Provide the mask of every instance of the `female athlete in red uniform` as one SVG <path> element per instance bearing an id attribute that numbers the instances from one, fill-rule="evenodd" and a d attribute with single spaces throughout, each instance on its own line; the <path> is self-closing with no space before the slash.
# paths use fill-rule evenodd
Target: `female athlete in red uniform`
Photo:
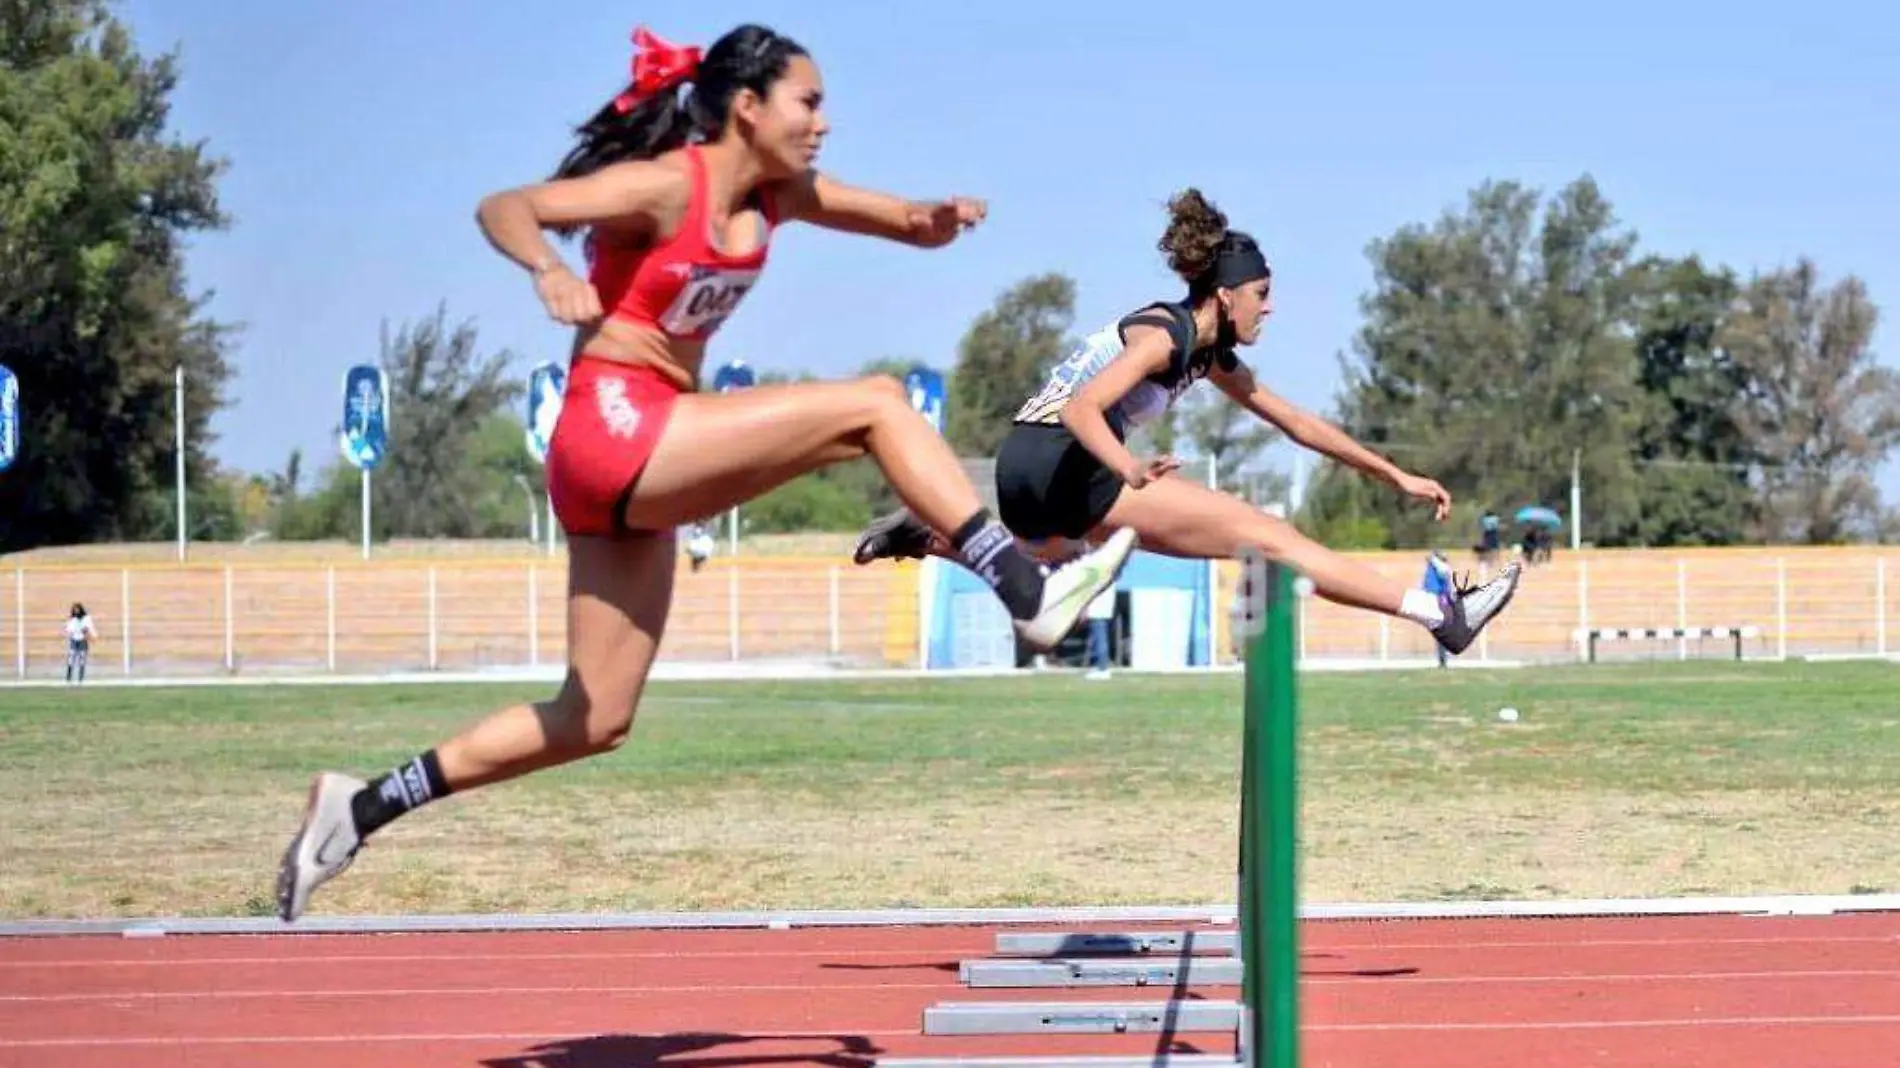
<path id="1" fill-rule="evenodd" d="M 869 454 L 913 513 L 945 537 L 957 556 L 992 585 L 1027 643 L 1047 649 L 1066 635 L 1090 600 L 1115 581 L 1135 542 L 1132 533 L 1045 577 L 983 506 L 952 452 L 889 378 L 765 387 L 724 395 L 695 392 L 707 341 L 738 305 L 764 268 L 772 231 L 791 219 L 934 249 L 984 218 L 983 202 L 959 197 L 925 205 L 842 185 L 811 169 L 826 130 L 819 70 L 800 45 L 766 28 L 748 25 L 731 31 L 706 50 L 675 48 L 640 30 L 631 86 L 580 129 L 580 142 L 548 182 L 491 195 L 480 205 L 479 223 L 496 249 L 528 270 L 551 316 L 578 328 L 568 389 L 547 462 L 550 496 L 570 541 L 568 675 L 552 700 L 504 709 L 370 783 L 330 772 L 317 776 L 302 824 L 282 860 L 277 887 L 279 915 L 288 922 L 302 914 L 313 890 L 348 867 L 366 837 L 398 816 L 444 796 L 611 750 L 625 739 L 666 623 L 677 562 L 672 533 L 679 525 L 717 514 L 809 471 Z M 588 230 L 589 278 L 571 272 L 543 234 Z"/>

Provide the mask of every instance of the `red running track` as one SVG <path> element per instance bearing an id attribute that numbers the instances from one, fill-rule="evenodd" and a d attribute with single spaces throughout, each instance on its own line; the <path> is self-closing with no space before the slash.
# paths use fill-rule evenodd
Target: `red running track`
<path id="1" fill-rule="evenodd" d="M 924 1037 L 921 1011 L 937 1001 L 1165 1000 L 1168 989 L 968 990 L 958 982 L 959 961 L 993 957 L 995 927 L 883 928 L 470 934 L 73 937 L 0 939 L 0 1066 L 7 1068 L 258 1068 L 740 1068 L 791 1065 L 867 1068 L 886 1056 L 1154 1053 L 1162 1035 Z M 1818 917 L 1708 917 L 1309 922 L 1303 928 L 1303 1063 L 1314 1068 L 1579 1068 L 1586 1065 L 1717 1065 L 1728 1068 L 1900 1065 L 1900 913 Z M 1229 1053 L 1226 1035 L 1178 1034 L 1171 1049 Z M 1237 989 L 1196 989 L 1190 996 L 1234 1000 Z"/>

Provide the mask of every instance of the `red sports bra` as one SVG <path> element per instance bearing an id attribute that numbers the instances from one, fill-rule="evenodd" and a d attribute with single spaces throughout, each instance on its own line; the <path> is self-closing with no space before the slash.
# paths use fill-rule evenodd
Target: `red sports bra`
<path id="1" fill-rule="evenodd" d="M 707 175 L 700 148 L 696 145 L 685 148 L 692 184 L 688 205 L 673 237 L 648 245 L 628 245 L 594 239 L 588 247 L 590 277 L 610 318 L 659 329 L 671 338 L 702 342 L 710 338 L 738 306 L 763 271 L 778 216 L 769 195 L 759 198 L 768 231 L 757 249 L 742 256 L 730 256 L 716 248 L 709 233 Z"/>

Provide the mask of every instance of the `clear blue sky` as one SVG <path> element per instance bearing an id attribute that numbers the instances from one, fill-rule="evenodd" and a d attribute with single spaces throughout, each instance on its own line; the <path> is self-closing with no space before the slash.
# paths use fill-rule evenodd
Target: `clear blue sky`
<path id="1" fill-rule="evenodd" d="M 452 319 L 476 318 L 485 346 L 517 352 L 519 370 L 568 350 L 520 272 L 490 252 L 471 221 L 483 193 L 544 175 L 567 147 L 570 129 L 623 84 L 635 20 L 676 41 L 705 43 L 737 20 L 764 21 L 805 42 L 825 71 L 833 129 L 823 166 L 844 179 L 921 197 L 960 192 L 990 198 L 988 226 L 948 251 L 926 252 L 796 228 L 782 235 L 769 276 L 715 343 L 714 358 L 835 375 L 887 354 L 949 367 L 964 326 L 1013 280 L 1057 269 L 1079 281 L 1078 329 L 1178 289 L 1153 250 L 1169 192 L 1194 182 L 1265 243 L 1276 265 L 1276 315 L 1251 361 L 1296 402 L 1327 407 L 1371 277 L 1364 246 L 1405 223 L 1431 219 L 1485 178 L 1514 178 L 1548 189 L 1590 172 L 1649 249 L 1765 271 L 1810 254 L 1829 280 L 1857 273 L 1888 314 L 1875 345 L 1890 364 L 1900 309 L 1900 7 L 1839 1 L 1546 4 L 1515 2 L 1206 5 L 1198 8 L 1050 0 L 923 5 L 836 0 L 744 5 L 576 0 L 544 5 L 452 2 L 131 0 L 120 7 L 146 51 L 180 47 L 184 71 L 173 126 L 232 160 L 221 194 L 235 225 L 193 245 L 191 284 L 215 292 L 211 313 L 246 326 L 235 347 L 234 407 L 215 422 L 220 460 L 246 470 L 278 469 L 294 446 L 320 464 L 333 460 L 342 369 L 375 354 L 380 320 L 424 317 L 445 301 Z M 1891 503 L 1900 492 L 1893 465 L 1883 484 Z"/>

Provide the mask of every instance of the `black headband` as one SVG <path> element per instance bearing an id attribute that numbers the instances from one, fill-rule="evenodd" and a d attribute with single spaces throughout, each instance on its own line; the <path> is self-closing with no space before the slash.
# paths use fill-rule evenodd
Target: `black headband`
<path id="1" fill-rule="evenodd" d="M 1210 288 L 1235 288 L 1259 280 L 1271 277 L 1271 268 L 1256 242 L 1241 235 L 1232 235 L 1223 244 L 1215 260 L 1204 277 Z"/>

